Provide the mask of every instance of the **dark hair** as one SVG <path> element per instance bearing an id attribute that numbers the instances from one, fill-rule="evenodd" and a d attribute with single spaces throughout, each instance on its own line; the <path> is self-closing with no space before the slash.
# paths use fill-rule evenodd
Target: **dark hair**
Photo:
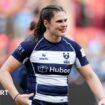
<path id="1" fill-rule="evenodd" d="M 33 20 L 30 24 L 29 30 L 31 31 L 35 29 L 36 25 L 36 24 Z"/>
<path id="2" fill-rule="evenodd" d="M 43 33 L 47 30 L 46 29 L 43 23 L 43 20 L 47 20 L 49 23 L 54 15 L 54 12 L 58 12 L 62 11 L 66 12 L 65 11 L 61 6 L 57 5 L 49 5 L 47 6 L 41 10 L 39 20 L 36 26 L 34 35 L 35 35 L 36 42 L 37 42 L 43 37 Z"/>

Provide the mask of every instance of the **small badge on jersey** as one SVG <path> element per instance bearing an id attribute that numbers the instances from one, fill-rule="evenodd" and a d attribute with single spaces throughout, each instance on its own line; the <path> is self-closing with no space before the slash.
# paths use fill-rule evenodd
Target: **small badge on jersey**
<path id="1" fill-rule="evenodd" d="M 19 45 L 16 50 L 17 50 L 20 55 L 25 51 L 21 45 Z"/>
<path id="2" fill-rule="evenodd" d="M 86 56 L 85 52 L 83 48 L 82 47 L 80 51 L 82 56 L 82 57 Z"/>
<path id="3" fill-rule="evenodd" d="M 70 56 L 69 53 L 63 53 L 63 55 L 64 59 L 65 57 L 64 64 L 70 64 L 70 61 L 68 60 Z"/>
<path id="4" fill-rule="evenodd" d="M 63 57 L 66 59 L 70 58 L 69 57 L 69 53 L 63 53 Z"/>

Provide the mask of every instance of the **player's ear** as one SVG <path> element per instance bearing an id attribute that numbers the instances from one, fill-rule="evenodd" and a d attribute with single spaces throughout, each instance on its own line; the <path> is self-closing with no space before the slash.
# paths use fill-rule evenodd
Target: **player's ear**
<path id="1" fill-rule="evenodd" d="M 44 20 L 43 23 L 47 30 L 49 27 L 49 22 L 46 20 Z"/>

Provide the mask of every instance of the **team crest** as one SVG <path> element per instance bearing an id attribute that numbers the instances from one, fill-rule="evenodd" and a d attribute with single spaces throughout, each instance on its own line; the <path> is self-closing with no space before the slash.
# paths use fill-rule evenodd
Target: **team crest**
<path id="1" fill-rule="evenodd" d="M 63 53 L 63 57 L 66 59 L 70 58 L 69 57 L 69 53 Z"/>
<path id="2" fill-rule="evenodd" d="M 64 64 L 70 64 L 70 61 L 68 60 L 70 56 L 69 53 L 65 53 L 64 51 L 63 56 L 65 60 L 64 59 Z"/>

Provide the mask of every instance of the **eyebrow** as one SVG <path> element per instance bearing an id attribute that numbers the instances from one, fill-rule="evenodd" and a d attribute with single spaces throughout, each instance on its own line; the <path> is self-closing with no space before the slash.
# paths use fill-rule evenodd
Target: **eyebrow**
<path id="1" fill-rule="evenodd" d="M 56 20 L 56 22 L 68 21 L 67 20 L 67 18 L 63 19 Z"/>

